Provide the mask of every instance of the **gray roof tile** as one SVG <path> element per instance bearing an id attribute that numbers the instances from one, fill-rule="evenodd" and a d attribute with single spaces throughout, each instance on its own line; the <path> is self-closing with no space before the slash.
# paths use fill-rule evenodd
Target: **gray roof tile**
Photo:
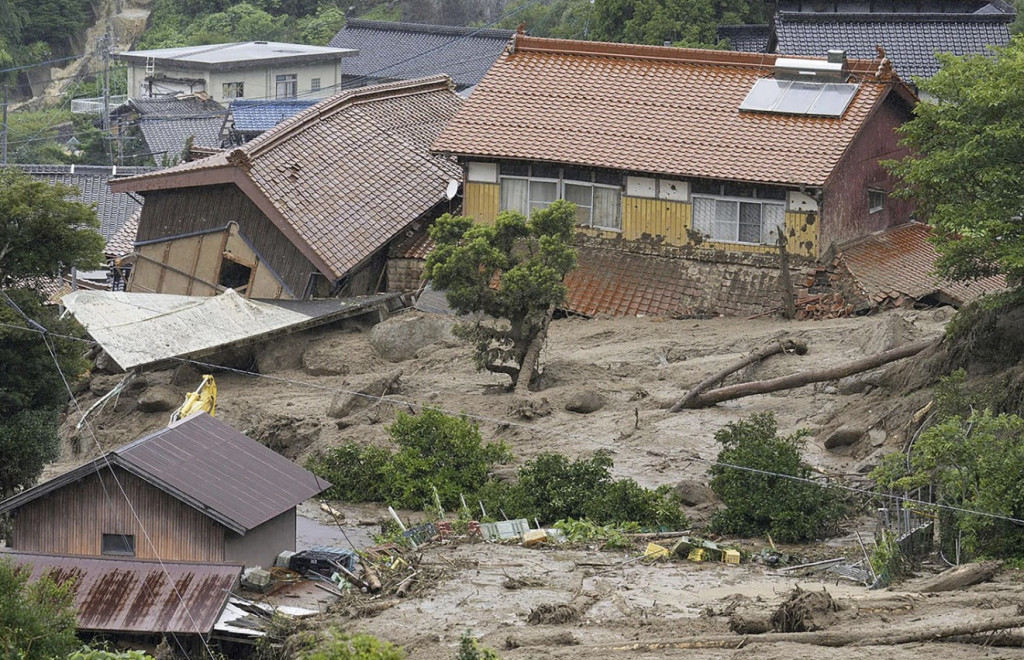
<path id="1" fill-rule="evenodd" d="M 464 27 L 460 27 L 350 19 L 331 41 L 330 46 L 359 49 L 359 55 L 347 59 L 342 67 L 345 76 L 362 76 L 368 84 L 378 80 L 407 79 L 445 73 L 454 80 L 459 90 L 477 84 L 506 46 L 515 31 Z"/>

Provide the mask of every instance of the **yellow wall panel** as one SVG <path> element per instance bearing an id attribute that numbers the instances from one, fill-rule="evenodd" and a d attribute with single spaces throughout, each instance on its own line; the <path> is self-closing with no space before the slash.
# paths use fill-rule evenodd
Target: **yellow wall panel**
<path id="1" fill-rule="evenodd" d="M 685 203 L 636 197 L 623 197 L 622 220 L 623 238 L 630 240 L 642 238 L 645 234 L 651 237 L 662 237 L 666 243 L 679 246 L 686 244 L 692 217 L 691 204 Z"/>
<path id="2" fill-rule="evenodd" d="M 464 183 L 463 216 L 474 218 L 476 221 L 489 224 L 493 223 L 499 211 L 500 201 L 500 185 L 474 182 Z"/>

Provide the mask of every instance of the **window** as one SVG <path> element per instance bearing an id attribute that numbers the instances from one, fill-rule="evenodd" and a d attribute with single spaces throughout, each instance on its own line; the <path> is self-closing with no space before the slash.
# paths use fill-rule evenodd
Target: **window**
<path id="1" fill-rule="evenodd" d="M 221 286 L 233 289 L 239 292 L 245 292 L 251 278 L 252 270 L 249 266 L 224 258 L 221 264 L 221 270 L 218 282 Z"/>
<path id="2" fill-rule="evenodd" d="M 318 92 L 321 88 L 321 78 L 311 78 L 311 86 L 310 88 L 312 92 Z"/>
<path id="3" fill-rule="evenodd" d="M 868 189 L 869 213 L 874 213 L 883 210 L 886 197 L 886 193 L 880 190 Z"/>
<path id="4" fill-rule="evenodd" d="M 593 171 L 547 165 L 529 166 L 503 163 L 501 167 L 500 186 L 500 206 L 502 210 L 515 210 L 527 216 L 535 210 L 546 208 L 555 200 L 564 199 L 577 205 L 577 225 L 617 231 L 621 230 L 621 186 L 608 184 L 618 177 L 601 176 Z M 602 183 L 595 181 L 609 181 Z"/>
<path id="5" fill-rule="evenodd" d="M 228 99 L 239 98 L 244 98 L 244 82 L 230 82 L 228 83 L 223 83 L 222 88 L 222 98 Z"/>
<path id="6" fill-rule="evenodd" d="M 276 98 L 297 98 L 297 74 L 276 75 Z"/>
<path id="7" fill-rule="evenodd" d="M 136 551 L 135 536 L 126 534 L 102 534 L 102 541 L 101 552 L 103 555 L 124 556 L 134 557 Z"/>
<path id="8" fill-rule="evenodd" d="M 785 205 L 781 203 L 748 199 L 739 199 L 693 195 L 693 223 L 694 229 L 708 236 L 714 241 L 733 242 L 752 244 L 772 244 L 776 242 L 776 229 L 784 226 Z"/>

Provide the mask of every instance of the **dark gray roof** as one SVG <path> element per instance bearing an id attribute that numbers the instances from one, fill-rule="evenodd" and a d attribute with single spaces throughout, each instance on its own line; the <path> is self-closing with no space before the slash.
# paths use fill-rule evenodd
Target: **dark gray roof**
<path id="1" fill-rule="evenodd" d="M 778 12 L 775 30 L 777 41 L 776 52 L 787 55 L 822 56 L 830 49 L 845 49 L 849 57 L 869 59 L 876 57 L 876 45 L 882 46 L 898 74 L 908 82 L 914 76 L 926 78 L 933 76 L 940 68 L 934 53 L 941 52 L 962 55 L 988 52 L 989 46 L 1006 44 L 1009 40 L 1009 24 L 1014 18 L 1014 14 L 1002 13 L 955 14 L 859 14 Z"/>
<path id="2" fill-rule="evenodd" d="M 770 27 L 766 25 L 753 25 L 738 25 L 718 26 L 717 35 L 719 42 L 728 39 L 732 50 L 746 52 L 767 52 L 770 33 Z"/>
<path id="3" fill-rule="evenodd" d="M 200 116 L 222 116 L 225 112 L 225 108 L 220 104 L 210 99 L 194 95 L 187 95 L 183 96 L 177 96 L 138 98 L 129 99 L 121 108 L 127 107 L 144 117 L 179 118 L 194 118 Z"/>
<path id="4" fill-rule="evenodd" d="M 77 630 L 118 633 L 210 634 L 225 606 L 242 569 L 241 565 L 193 563 L 101 557 L 66 556 L 9 551 L 2 551 L 0 558 L 28 568 L 30 582 L 47 575 L 59 584 L 74 578 L 74 599 Z"/>
<path id="5" fill-rule="evenodd" d="M 18 168 L 35 178 L 52 184 L 59 183 L 76 187 L 81 193 L 73 198 L 84 203 L 96 204 L 97 214 L 100 221 L 100 232 L 108 242 L 138 209 L 141 209 L 141 196 L 110 192 L 108 180 L 117 177 L 144 174 L 154 169 L 145 167 L 118 167 L 83 165 L 17 165 Z"/>
<path id="6" fill-rule="evenodd" d="M 449 75 L 460 89 L 475 85 L 484 75 L 503 50 L 515 31 L 350 19 L 331 41 L 330 46 L 359 49 L 359 54 L 346 60 L 343 66 L 344 77 L 358 76 L 367 78 L 364 84 L 371 84 L 378 80 L 410 79 L 444 73 Z"/>
<path id="7" fill-rule="evenodd" d="M 238 99 L 231 102 L 229 106 L 229 110 L 232 116 L 234 129 L 238 132 L 248 134 L 259 134 L 272 128 L 282 121 L 323 99 L 272 100 L 250 100 Z"/>
<path id="8" fill-rule="evenodd" d="M 871 13 L 875 14 L 954 13 L 962 14 L 981 13 L 1013 13 L 1012 4 L 1006 0 L 778 0 L 776 10 L 786 12 L 827 13 Z"/>
<path id="9" fill-rule="evenodd" d="M 221 131 L 224 121 L 224 117 L 188 118 L 179 118 L 175 119 L 146 117 L 136 121 L 146 142 L 148 152 L 153 155 L 155 162 L 173 164 L 180 161 L 189 137 L 193 137 L 193 145 L 221 149 Z"/>
<path id="10" fill-rule="evenodd" d="M 205 413 L 200 413 L 112 451 L 93 461 L 0 503 L 0 513 L 6 513 L 110 465 L 121 467 L 198 510 L 233 531 L 243 534 L 329 488 L 330 484 L 221 421 Z"/>

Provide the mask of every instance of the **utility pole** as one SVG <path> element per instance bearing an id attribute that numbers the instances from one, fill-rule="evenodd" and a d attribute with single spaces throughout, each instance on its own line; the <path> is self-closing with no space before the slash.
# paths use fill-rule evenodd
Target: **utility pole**
<path id="1" fill-rule="evenodd" d="M 115 165 L 113 151 L 110 140 L 110 112 L 109 103 L 110 99 L 109 74 L 110 47 L 111 41 L 109 29 L 102 38 L 101 43 L 103 62 L 104 66 L 103 81 L 103 110 L 102 125 L 104 138 L 106 142 L 111 166 Z"/>
<path id="2" fill-rule="evenodd" d="M 0 164 L 7 165 L 8 127 L 8 87 L 6 83 L 3 86 L 2 121 L 2 133 L 0 133 Z"/>

